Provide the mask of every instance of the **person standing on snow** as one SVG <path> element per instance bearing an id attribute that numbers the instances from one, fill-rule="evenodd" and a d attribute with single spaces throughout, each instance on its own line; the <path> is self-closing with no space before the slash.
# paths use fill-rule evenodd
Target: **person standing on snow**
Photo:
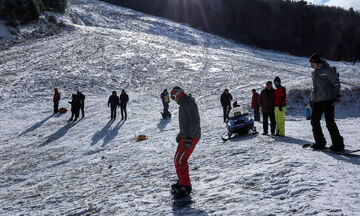
<path id="1" fill-rule="evenodd" d="M 225 89 L 220 99 L 222 107 L 223 107 L 223 114 L 224 122 L 226 123 L 228 120 L 228 115 L 229 111 L 231 108 L 232 95 L 230 94 L 228 89 Z"/>
<path id="2" fill-rule="evenodd" d="M 84 105 L 85 95 L 83 94 L 79 91 L 77 91 L 77 95 L 79 99 L 81 112 L 82 112 L 82 118 L 84 118 Z"/>
<path id="3" fill-rule="evenodd" d="M 274 82 L 276 89 L 274 93 L 274 103 L 275 107 L 274 110 L 275 114 L 276 130 L 276 136 L 285 136 L 285 122 L 286 102 L 286 88 L 281 85 L 281 80 L 277 75 L 274 80 Z"/>
<path id="4" fill-rule="evenodd" d="M 199 141 L 201 137 L 200 119 L 199 114 L 198 108 L 194 98 L 186 94 L 185 94 L 184 90 L 177 86 L 172 89 L 171 94 L 171 99 L 176 101 L 177 104 L 179 104 L 179 123 L 180 131 L 176 138 L 176 142 L 178 143 L 177 150 L 174 157 L 174 162 L 178 179 L 178 183 L 171 185 L 172 193 L 176 196 L 180 197 L 187 196 L 191 193 L 192 187 L 190 182 L 188 160 L 194 149 L 196 145 Z"/>
<path id="5" fill-rule="evenodd" d="M 78 119 L 79 115 L 80 105 L 80 101 L 78 97 L 78 95 L 74 94 L 72 94 L 72 101 L 69 101 L 69 102 L 71 105 L 71 112 L 72 114 L 70 119 L 68 120 L 71 121 L 72 121 L 75 115 L 75 117 L 74 121 L 76 121 Z"/>
<path id="6" fill-rule="evenodd" d="M 111 109 L 111 120 L 115 120 L 116 118 L 116 110 L 117 108 L 120 104 L 119 97 L 117 95 L 116 91 L 113 91 L 111 96 L 109 97 L 108 104 L 108 108 L 110 105 Z"/>
<path id="7" fill-rule="evenodd" d="M 126 110 L 127 104 L 129 100 L 129 98 L 124 89 L 123 88 L 120 96 L 120 103 L 121 113 L 122 119 L 120 120 L 124 120 L 124 117 L 126 121 L 127 117 L 127 112 Z"/>
<path id="8" fill-rule="evenodd" d="M 58 113 L 58 108 L 61 96 L 60 93 L 59 93 L 57 88 L 55 88 L 54 91 L 53 101 L 54 105 L 54 114 Z"/>
<path id="9" fill-rule="evenodd" d="M 160 97 L 161 97 L 163 105 L 163 116 L 170 116 L 170 114 L 168 110 L 169 109 L 169 105 L 170 101 L 169 94 L 167 90 L 168 89 L 164 89 L 164 90 L 161 95 Z"/>
<path id="10" fill-rule="evenodd" d="M 252 94 L 253 92 L 252 99 L 252 104 L 251 106 L 254 111 L 254 120 L 256 121 L 260 121 L 259 103 L 259 96 L 260 96 L 256 91 L 255 89 L 252 89 Z"/>
<path id="11" fill-rule="evenodd" d="M 329 65 L 326 61 L 322 59 L 318 54 L 314 53 L 310 58 L 310 62 L 311 66 L 314 70 L 312 73 L 312 78 L 313 86 L 310 98 L 312 106 L 312 118 L 311 122 L 315 143 L 311 147 L 316 150 L 320 149 L 324 149 L 326 145 L 326 141 L 322 131 L 320 121 L 323 113 L 325 116 L 326 126 L 328 129 L 332 142 L 332 146 L 330 146 L 330 150 L 335 151 L 343 151 L 344 149 L 343 137 L 341 136 L 335 121 L 334 117 L 334 113 L 335 105 L 340 102 L 340 91 L 341 87 L 340 83 L 339 78 L 334 70 Z"/>
<path id="12" fill-rule="evenodd" d="M 267 135 L 268 133 L 268 118 L 270 118 L 271 128 L 271 135 L 275 135 L 275 131 L 276 125 L 275 121 L 274 108 L 274 90 L 272 86 L 272 82 L 268 81 L 265 88 L 261 91 L 259 99 L 259 104 L 261 108 L 263 117 L 263 135 Z"/>

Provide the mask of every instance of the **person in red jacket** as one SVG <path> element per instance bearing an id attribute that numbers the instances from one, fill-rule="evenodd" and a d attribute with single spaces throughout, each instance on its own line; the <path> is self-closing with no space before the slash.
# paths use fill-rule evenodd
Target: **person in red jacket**
<path id="1" fill-rule="evenodd" d="M 285 136 L 285 122 L 286 102 L 286 88 L 281 85 L 281 81 L 279 77 L 277 75 L 274 80 L 275 88 L 276 86 L 274 103 L 275 107 L 274 113 L 275 111 L 276 131 L 276 136 Z"/>
<path id="2" fill-rule="evenodd" d="M 54 114 L 58 113 L 58 109 L 60 98 L 61 98 L 60 93 L 59 94 L 57 87 L 56 89 L 55 87 L 54 92 L 55 90 L 53 98 L 54 106 Z"/>
<path id="3" fill-rule="evenodd" d="M 260 121 L 259 103 L 259 96 L 260 96 L 256 91 L 255 89 L 252 89 L 253 96 L 252 97 L 252 104 L 251 106 L 254 111 L 254 120 L 256 121 Z"/>

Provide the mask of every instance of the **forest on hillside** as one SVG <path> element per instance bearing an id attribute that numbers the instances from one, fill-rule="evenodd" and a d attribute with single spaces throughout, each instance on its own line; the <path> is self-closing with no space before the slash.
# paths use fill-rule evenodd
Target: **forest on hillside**
<path id="1" fill-rule="evenodd" d="M 318 52 L 322 56 L 329 59 L 351 61 L 355 59 L 360 59 L 360 13 L 351 8 L 347 10 L 337 7 L 320 6 L 311 4 L 305 1 L 275 0 L 198 0 L 194 1 L 180 0 L 102 0 L 106 2 L 115 4 L 142 12 L 167 18 L 178 22 L 187 23 L 195 28 L 199 28 L 204 31 L 220 35 L 244 43 L 267 49 L 271 49 L 288 52 L 295 55 L 302 56 L 309 56 L 314 52 Z"/>

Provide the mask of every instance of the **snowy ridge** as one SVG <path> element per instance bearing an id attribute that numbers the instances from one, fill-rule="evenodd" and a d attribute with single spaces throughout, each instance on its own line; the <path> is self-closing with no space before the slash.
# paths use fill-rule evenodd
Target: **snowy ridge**
<path id="1" fill-rule="evenodd" d="M 94 0 L 70 0 L 67 23 L 74 26 L 74 30 L 13 47 L 0 53 L 0 203 L 0 215 L 84 215 L 88 214 L 99 215 L 214 215 L 356 215 L 360 212 L 359 203 L 360 191 L 358 187 L 360 158 L 335 155 L 302 150 L 302 145 L 313 141 L 310 122 L 305 120 L 303 115 L 307 92 L 311 84 L 311 71 L 307 59 L 245 46 L 168 21 Z M 289 93 L 289 107 L 286 124 L 286 138 L 280 138 L 258 135 L 248 135 L 223 143 L 218 135 L 225 133 L 219 98 L 224 88 L 228 87 L 235 99 L 241 103 L 250 104 L 252 87 L 260 91 L 267 80 L 273 80 L 276 75 L 280 76 Z M 179 85 L 196 98 L 201 114 L 202 138 L 190 159 L 190 174 L 194 190 L 192 196 L 194 203 L 188 206 L 180 207 L 174 204 L 169 191 L 170 185 L 176 178 L 172 157 L 176 148 L 175 137 L 178 131 L 177 106 L 171 102 L 170 107 L 173 117 L 171 121 L 161 120 L 162 105 L 159 97 L 162 89 Z M 342 104 L 336 108 L 339 116 L 338 124 L 348 149 L 360 148 L 359 141 L 359 65 L 348 65 L 341 62 L 330 62 L 340 73 L 344 95 Z M 52 115 L 52 87 L 58 87 L 63 97 L 59 105 L 69 108 L 68 102 L 72 93 L 79 89 L 86 95 L 85 106 L 85 118 L 74 123 L 67 121 L 70 115 Z M 128 107 L 129 120 L 110 122 L 107 100 L 112 90 L 120 91 L 124 87 L 129 93 L 130 101 Z M 135 142 L 134 135 L 145 134 L 150 138 L 142 142 Z M 260 132 L 263 127 L 257 122 L 256 126 Z M 329 145 L 331 139 L 325 131 Z"/>

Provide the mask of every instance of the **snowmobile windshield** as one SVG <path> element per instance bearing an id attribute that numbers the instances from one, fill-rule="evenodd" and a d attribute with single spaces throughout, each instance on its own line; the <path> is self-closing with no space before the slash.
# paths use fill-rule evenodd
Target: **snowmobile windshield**
<path id="1" fill-rule="evenodd" d="M 244 116 L 248 115 L 249 112 L 248 111 L 246 108 L 247 107 L 241 106 L 237 107 L 233 107 L 230 111 L 229 116 L 230 119 L 235 118 L 242 116 Z"/>

